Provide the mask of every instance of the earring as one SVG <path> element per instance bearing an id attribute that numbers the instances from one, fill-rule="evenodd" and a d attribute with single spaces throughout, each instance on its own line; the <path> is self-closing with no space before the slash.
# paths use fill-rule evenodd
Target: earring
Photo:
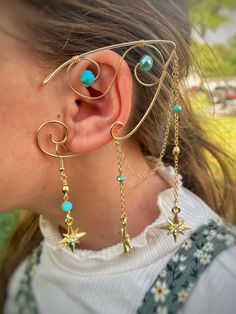
<path id="1" fill-rule="evenodd" d="M 178 102 L 178 96 L 179 62 L 176 50 L 176 45 L 173 41 L 165 40 L 138 40 L 140 41 L 127 42 L 96 49 L 73 57 L 62 64 L 45 78 L 43 82 L 43 86 L 55 77 L 63 68 L 67 67 L 67 74 L 66 76 L 68 84 L 73 91 L 81 97 L 94 100 L 102 98 L 108 93 L 116 78 L 122 62 L 130 51 L 136 48 L 147 47 L 153 50 L 158 56 L 163 68 L 161 73 L 159 79 L 151 83 L 145 82 L 140 77 L 140 72 L 148 74 L 153 69 L 154 61 L 151 55 L 147 54 L 142 55 L 139 61 L 134 68 L 134 75 L 137 81 L 142 85 L 146 87 L 156 87 L 154 95 L 144 115 L 138 123 L 128 134 L 121 136 L 115 135 L 115 129 L 119 127 L 118 134 L 123 129 L 124 123 L 120 121 L 115 122 L 110 129 L 110 134 L 115 142 L 117 155 L 118 169 L 119 174 L 116 178 L 120 186 L 121 213 L 120 220 L 120 232 L 124 253 L 129 252 L 132 246 L 128 230 L 128 219 L 125 206 L 125 199 L 124 186 L 125 178 L 123 171 L 122 162 L 127 167 L 132 174 L 144 180 L 158 171 L 166 151 L 171 123 L 174 119 L 174 125 L 175 134 L 174 147 L 172 152 L 174 161 L 175 178 L 174 189 L 174 202 L 172 212 L 174 216 L 172 220 L 168 220 L 168 225 L 161 228 L 168 230 L 168 235 L 173 235 L 175 242 L 179 234 L 184 234 L 184 230 L 190 229 L 192 227 L 184 225 L 184 221 L 178 217 L 181 210 L 178 203 L 179 189 L 178 168 L 180 151 L 179 142 L 179 114 L 181 111 L 181 106 Z M 162 87 L 167 75 L 170 65 L 172 70 L 172 86 L 170 92 L 170 103 L 167 112 L 167 120 L 160 154 L 155 164 L 154 168 L 144 175 L 137 173 L 129 164 L 123 153 L 120 141 L 127 139 L 134 134 L 146 118 L 154 105 L 160 93 Z M 114 49 L 118 48 L 127 48 L 121 57 L 116 67 L 115 74 L 106 90 L 101 95 L 94 97 L 85 95 L 79 92 L 71 83 L 69 75 L 71 67 L 75 64 L 84 60 L 90 61 L 97 69 L 96 77 L 90 70 L 85 70 L 81 75 L 80 80 L 81 84 L 88 88 L 100 75 L 100 65 L 86 55 L 90 54 L 108 49 Z M 168 45 L 173 47 L 169 57 L 164 57 L 161 50 L 158 45 Z M 172 114 L 175 115 L 173 120 Z"/>
<path id="2" fill-rule="evenodd" d="M 178 177 L 179 171 L 179 157 L 180 153 L 179 140 L 179 114 L 182 110 L 182 106 L 178 102 L 179 79 L 178 81 L 179 73 L 179 65 L 177 53 L 173 59 L 173 74 L 172 95 L 173 99 L 172 100 L 172 105 L 171 109 L 174 116 L 174 147 L 172 151 L 172 154 L 174 158 L 174 170 L 175 174 L 174 183 L 174 204 L 171 210 L 173 215 L 173 219 L 168 221 L 167 225 L 161 227 L 161 229 L 168 230 L 167 235 L 173 235 L 174 241 L 177 241 L 178 235 L 180 234 L 184 235 L 184 231 L 192 228 L 184 224 L 184 220 L 179 218 L 178 214 L 179 215 L 181 211 L 178 200 L 179 196 L 179 181 Z"/>
<path id="3" fill-rule="evenodd" d="M 123 123 L 118 123 L 118 122 L 112 125 L 110 133 L 113 138 L 115 141 L 117 153 L 118 170 L 119 174 L 116 178 L 116 179 L 119 183 L 120 189 L 121 209 L 121 214 L 120 219 L 121 229 L 120 233 L 123 246 L 124 253 L 125 253 L 129 252 L 132 247 L 129 234 L 128 231 L 128 218 L 125 209 L 125 201 L 124 186 L 125 176 L 123 175 L 122 162 L 122 153 L 121 146 L 119 141 L 113 133 L 113 128 L 115 128 L 115 126 L 119 124 L 123 127 Z"/>
<path id="4" fill-rule="evenodd" d="M 70 248 L 74 254 L 76 244 L 80 243 L 79 239 L 84 236 L 87 232 L 79 232 L 79 229 L 74 230 L 73 228 L 74 220 L 71 214 L 71 210 L 73 209 L 73 203 L 69 199 L 68 193 L 70 189 L 67 180 L 67 176 L 65 172 L 64 158 L 73 157 L 79 156 L 77 154 L 63 155 L 60 154 L 59 149 L 60 146 L 66 149 L 65 143 L 68 137 L 68 129 L 66 125 L 60 121 L 52 120 L 42 124 L 38 129 L 36 138 L 38 145 L 41 151 L 48 155 L 59 159 L 59 163 L 60 179 L 62 182 L 63 201 L 61 205 L 61 210 L 66 213 L 65 223 L 67 227 L 67 233 L 63 234 L 64 238 L 57 244 L 64 244 L 64 247 L 70 247 Z M 46 151 L 42 146 L 40 142 L 40 134 L 43 128 L 48 126 L 50 124 L 55 124 L 59 125 L 63 127 L 65 132 L 64 137 L 61 141 L 57 141 L 53 139 L 51 131 L 50 130 L 49 136 L 50 142 L 55 145 L 56 154 L 51 153 Z"/>

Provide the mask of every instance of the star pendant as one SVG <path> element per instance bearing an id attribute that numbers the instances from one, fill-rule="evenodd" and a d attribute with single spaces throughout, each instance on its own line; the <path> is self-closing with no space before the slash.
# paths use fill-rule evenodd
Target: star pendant
<path id="1" fill-rule="evenodd" d="M 64 244 L 64 248 L 65 247 L 69 246 L 74 254 L 75 249 L 75 245 L 80 243 L 79 239 L 87 233 L 85 232 L 79 232 L 79 229 L 73 230 L 71 227 L 71 232 L 66 234 L 63 234 L 64 237 L 65 238 L 58 242 L 58 244 Z"/>
<path id="2" fill-rule="evenodd" d="M 188 230 L 192 228 L 191 226 L 184 225 L 184 221 L 183 219 L 179 219 L 177 215 L 174 215 L 174 216 L 173 220 L 168 220 L 168 224 L 166 225 L 161 227 L 161 229 L 163 229 L 168 230 L 167 235 L 173 235 L 174 241 L 177 241 L 178 235 L 180 234 L 184 235 L 184 230 Z"/>

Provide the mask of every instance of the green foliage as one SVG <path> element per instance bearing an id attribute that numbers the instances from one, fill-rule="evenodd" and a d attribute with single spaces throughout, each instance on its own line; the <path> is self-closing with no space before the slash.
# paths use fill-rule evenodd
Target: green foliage
<path id="1" fill-rule="evenodd" d="M 0 214 L 0 251 L 2 251 L 3 246 L 6 241 L 8 236 L 14 227 L 19 216 L 19 212 L 17 211 L 13 211 L 4 213 L 6 212 Z M 1 253 L 0 255 L 0 260 L 1 258 Z"/>
<path id="2" fill-rule="evenodd" d="M 192 96 L 191 100 L 191 104 L 194 111 L 199 117 L 199 120 L 209 140 L 218 146 L 226 152 L 232 157 L 236 160 L 236 116 L 221 116 L 213 115 L 213 106 L 210 102 L 208 97 L 207 97 L 206 93 L 199 93 L 195 96 Z M 213 156 L 209 154 L 206 154 L 207 158 L 209 161 L 212 169 L 216 178 L 220 180 L 222 179 L 222 175 L 221 170 L 218 164 Z M 235 172 L 236 170 L 236 163 L 235 165 Z"/>
<path id="3" fill-rule="evenodd" d="M 194 25 L 198 28 L 199 32 L 202 37 L 205 37 L 206 31 L 208 29 L 214 29 L 218 28 L 221 24 L 229 22 L 229 18 L 222 13 L 222 8 L 236 8 L 236 0 L 189 0 L 188 2 L 190 19 Z"/>
<path id="4" fill-rule="evenodd" d="M 233 46 L 236 42 L 234 44 L 234 39 L 233 37 L 231 44 L 227 45 L 222 44 L 218 43 L 210 46 L 204 43 L 200 43 L 192 42 L 192 51 L 195 58 L 197 62 L 201 68 L 205 77 L 213 77 L 232 76 L 236 76 L 236 46 Z"/>

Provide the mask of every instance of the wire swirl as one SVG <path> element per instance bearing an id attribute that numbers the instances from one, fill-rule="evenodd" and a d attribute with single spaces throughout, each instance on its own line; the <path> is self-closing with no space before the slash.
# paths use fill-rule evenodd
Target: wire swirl
<path id="1" fill-rule="evenodd" d="M 60 146 L 64 148 L 64 149 L 68 151 L 68 150 L 65 145 L 66 142 L 68 138 L 68 128 L 63 122 L 56 120 L 50 120 L 50 121 L 43 123 L 38 129 L 36 135 L 36 139 L 38 146 L 41 151 L 47 155 L 52 157 L 59 158 L 76 157 L 80 155 L 76 154 L 71 154 L 61 155 L 59 152 L 59 148 Z M 64 131 L 63 138 L 60 140 L 55 140 L 51 131 L 50 131 L 49 135 L 49 139 L 52 144 L 56 145 L 55 150 L 56 150 L 56 154 L 51 153 L 45 150 L 42 145 L 41 142 L 40 137 L 41 139 L 41 130 L 51 124 L 56 124 L 62 126 Z"/>

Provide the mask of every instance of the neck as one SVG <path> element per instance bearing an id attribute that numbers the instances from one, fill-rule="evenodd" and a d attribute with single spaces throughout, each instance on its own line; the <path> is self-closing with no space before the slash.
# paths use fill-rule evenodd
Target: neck
<path id="1" fill-rule="evenodd" d="M 80 170 L 75 171 L 78 162 L 73 161 L 67 169 L 68 180 L 70 184 L 70 200 L 73 201 L 74 207 L 71 213 L 74 219 L 74 229 L 79 227 L 79 232 L 86 232 L 86 234 L 81 240 L 78 248 L 85 249 L 98 250 L 121 242 L 120 231 L 120 212 L 121 206 L 119 182 L 115 179 L 118 174 L 117 165 L 115 154 L 115 149 L 109 149 L 104 155 L 104 150 L 101 156 L 97 151 L 96 160 L 94 164 L 94 156 L 90 158 L 81 158 L 80 163 Z M 128 231 L 131 238 L 137 235 L 148 225 L 158 218 L 160 212 L 157 207 L 156 200 L 158 194 L 169 187 L 167 183 L 156 173 L 144 181 L 132 175 L 127 168 L 123 165 L 123 173 L 125 176 L 124 188 L 126 211 L 128 218 Z M 147 162 L 142 153 L 130 147 L 126 147 L 125 154 L 132 162 L 132 166 L 140 173 L 145 174 L 150 170 L 150 166 Z M 59 229 L 61 234 L 65 232 L 64 213 L 59 214 L 57 208 L 57 214 L 51 219 L 61 227 Z M 78 175 L 73 175 L 78 172 Z"/>

